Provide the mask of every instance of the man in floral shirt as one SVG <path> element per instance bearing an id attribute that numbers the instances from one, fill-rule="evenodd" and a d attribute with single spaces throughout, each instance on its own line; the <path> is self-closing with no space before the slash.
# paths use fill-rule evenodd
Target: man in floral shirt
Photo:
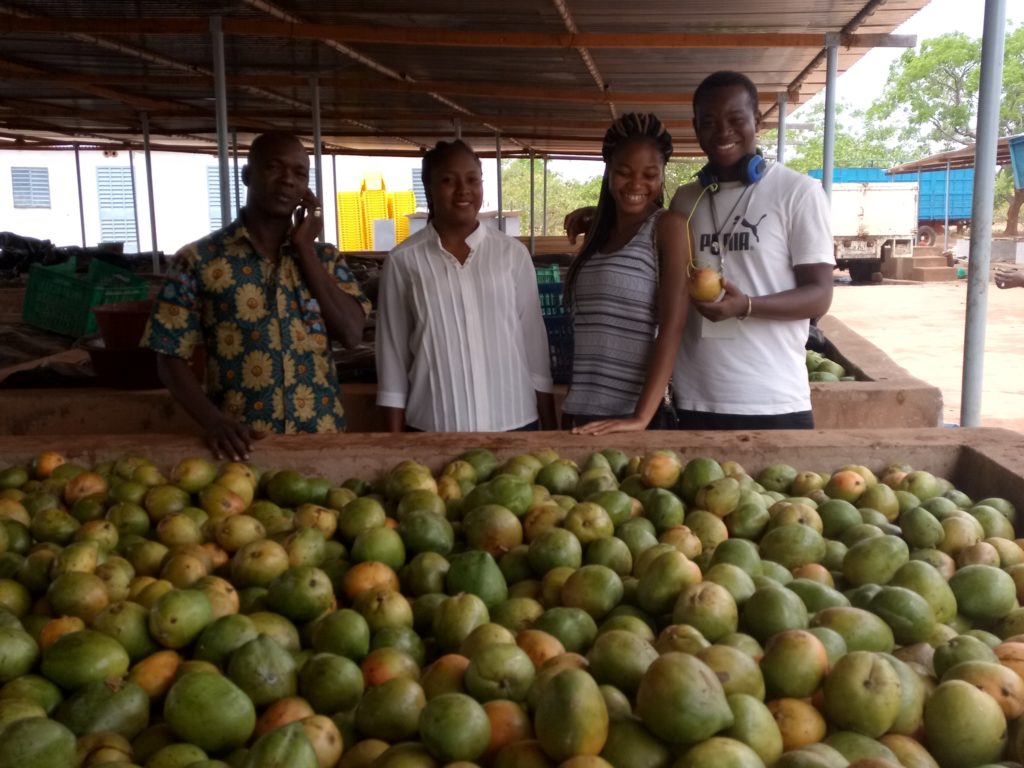
<path id="1" fill-rule="evenodd" d="M 259 136 L 252 144 L 242 178 L 247 188 L 246 203 L 236 221 L 179 251 L 155 304 L 142 344 L 157 351 L 160 378 L 185 409 L 205 429 L 211 449 L 217 458 L 247 459 L 253 440 L 267 433 L 339 432 L 346 427 L 329 340 L 336 339 L 348 348 L 359 344 L 369 306 L 337 248 L 316 242 L 323 225 L 322 204 L 308 188 L 309 159 L 300 141 L 292 135 L 272 133 Z M 197 344 L 206 346 L 207 368 L 205 392 L 188 365 Z"/>

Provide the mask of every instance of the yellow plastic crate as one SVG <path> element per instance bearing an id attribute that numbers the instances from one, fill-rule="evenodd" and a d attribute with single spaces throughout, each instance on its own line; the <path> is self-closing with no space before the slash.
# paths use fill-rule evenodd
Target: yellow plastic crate
<path id="1" fill-rule="evenodd" d="M 339 192 L 337 195 L 338 205 L 339 247 L 345 251 L 366 250 L 365 228 L 363 224 L 361 192 Z"/>

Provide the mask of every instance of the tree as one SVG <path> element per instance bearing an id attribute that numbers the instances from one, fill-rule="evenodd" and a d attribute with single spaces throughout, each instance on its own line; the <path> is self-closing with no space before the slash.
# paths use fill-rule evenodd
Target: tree
<path id="1" fill-rule="evenodd" d="M 559 234 L 563 231 L 562 223 L 566 214 L 577 208 L 595 204 L 599 194 L 601 178 L 597 176 L 587 181 L 579 182 L 566 178 L 556 171 L 549 170 L 547 184 L 547 225 L 546 230 L 548 234 Z M 503 207 L 507 210 L 517 210 L 523 213 L 521 231 L 523 235 L 530 235 L 530 159 L 502 159 L 502 187 Z M 544 234 L 543 219 L 543 180 L 544 164 L 541 159 L 534 159 L 534 185 L 536 220 L 533 227 L 533 234 L 540 235 Z"/>
<path id="2" fill-rule="evenodd" d="M 918 156 L 974 144 L 976 140 L 977 105 L 980 79 L 981 41 L 957 32 L 923 41 L 919 49 L 906 50 L 891 67 L 881 95 L 866 113 L 869 120 L 890 125 L 899 144 L 912 150 Z M 1024 26 L 1009 32 L 1005 37 L 1000 122 L 1000 137 L 1024 132 Z M 1024 201 L 1024 191 L 1016 190 L 1009 195 L 1010 185 L 1004 180 L 997 186 L 1009 192 L 996 202 L 998 207 L 1007 204 L 1006 234 L 1015 235 L 1020 208 Z"/>
<path id="3" fill-rule="evenodd" d="M 548 170 L 547 230 L 548 235 L 561 233 L 563 220 L 568 213 L 580 207 L 596 205 L 599 196 L 602 177 L 597 175 L 587 181 L 576 181 L 566 178 L 557 172 Z M 525 235 L 529 235 L 530 193 L 530 161 L 526 159 L 507 159 L 502 161 L 502 189 L 503 205 L 506 210 L 518 210 L 523 212 L 521 232 Z M 682 159 L 671 161 L 667 166 L 665 175 L 666 205 L 678 186 L 690 182 L 704 162 L 699 160 Z M 536 198 L 536 221 L 533 228 L 534 235 L 543 235 L 543 160 L 534 159 L 534 190 Z"/>
<path id="4" fill-rule="evenodd" d="M 910 160 L 912 156 L 899 144 L 892 142 L 893 129 L 884 123 L 866 120 L 863 112 L 855 110 L 848 113 L 842 105 L 837 105 L 834 157 L 835 165 L 841 167 L 890 167 Z M 786 166 L 803 173 L 822 167 L 824 139 L 824 103 L 818 103 L 811 108 L 810 112 L 803 121 L 808 127 L 788 131 L 787 135 L 793 151 L 787 155 Z M 762 141 L 766 147 L 775 143 L 776 131 L 765 132 Z M 774 146 L 768 152 L 774 155 Z"/>

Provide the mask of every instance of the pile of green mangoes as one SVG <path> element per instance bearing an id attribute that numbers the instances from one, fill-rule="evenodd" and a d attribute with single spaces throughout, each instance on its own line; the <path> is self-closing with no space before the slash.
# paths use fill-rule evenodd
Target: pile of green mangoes
<path id="1" fill-rule="evenodd" d="M 848 374 L 843 365 L 814 350 L 806 350 L 805 357 L 809 380 L 820 382 L 851 381 L 856 380 L 854 376 Z"/>
<path id="2" fill-rule="evenodd" d="M 52 450 L 0 473 L 0 768 L 333 768 L 429 766 L 685 768 L 961 768 L 1022 762 L 1024 700 L 1024 550 L 1015 535 L 1016 508 L 998 495 L 975 500 L 926 468 L 850 464 L 826 470 L 778 463 L 748 470 L 736 462 L 654 449 L 633 457 L 611 447 L 573 461 L 545 449 L 500 460 L 489 449 L 469 449 L 434 471 L 415 460 L 403 460 L 377 478 L 327 478 L 187 456 L 168 468 L 134 455 L 85 467 Z"/>

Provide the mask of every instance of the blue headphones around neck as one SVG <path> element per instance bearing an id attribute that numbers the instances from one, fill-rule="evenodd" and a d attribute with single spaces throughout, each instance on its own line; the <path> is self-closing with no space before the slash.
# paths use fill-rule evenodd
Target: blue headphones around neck
<path id="1" fill-rule="evenodd" d="M 749 154 L 740 159 L 736 165 L 739 175 L 739 180 L 745 185 L 750 185 L 762 180 L 767 170 L 767 163 L 763 157 L 760 148 L 753 154 Z M 717 190 L 719 180 L 712 169 L 710 163 L 704 166 L 697 174 L 697 179 L 702 188 L 709 188 L 713 192 Z"/>

